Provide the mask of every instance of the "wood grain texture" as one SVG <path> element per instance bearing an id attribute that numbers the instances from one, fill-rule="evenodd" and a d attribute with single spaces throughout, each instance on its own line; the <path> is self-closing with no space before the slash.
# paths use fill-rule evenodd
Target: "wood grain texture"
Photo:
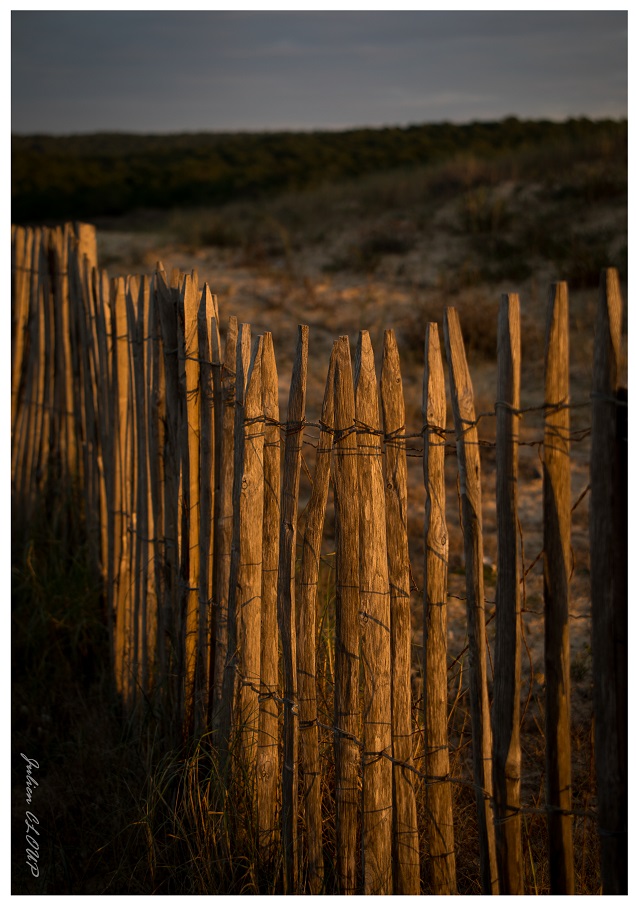
<path id="1" fill-rule="evenodd" d="M 218 505 L 215 515 L 215 550 L 216 570 L 214 615 L 215 619 L 215 662 L 211 688 L 213 741 L 218 746 L 219 742 L 222 707 L 222 689 L 227 659 L 228 641 L 228 601 L 231 559 L 233 516 L 234 446 L 236 377 L 238 327 L 237 318 L 231 315 L 228 326 L 221 372 L 222 390 L 221 398 L 222 410 Z"/>
<path id="2" fill-rule="evenodd" d="M 286 429 L 281 502 L 279 567 L 278 576 L 278 612 L 280 637 L 282 649 L 284 701 L 283 719 L 282 837 L 284 857 L 284 883 L 287 894 L 298 891 L 299 868 L 298 825 L 298 720 L 295 577 L 298 503 L 302 444 L 304 429 L 307 375 L 308 345 L 308 325 L 298 327 L 296 351 L 290 387 Z"/>
<path id="3" fill-rule="evenodd" d="M 483 893 L 499 893 L 492 803 L 493 795 L 492 772 L 492 738 L 487 678 L 487 641 L 485 624 L 481 487 L 481 468 L 472 384 L 468 368 L 458 314 L 453 307 L 445 309 L 444 327 L 446 350 L 450 370 L 451 396 L 456 433 L 466 571 L 467 609 L 470 673 L 470 699 L 472 732 L 473 764 L 480 844 L 480 862 L 482 889 Z"/>
<path id="4" fill-rule="evenodd" d="M 496 415 L 496 492 L 498 559 L 496 601 L 496 630 L 493 711 L 493 781 L 496 810 L 496 831 L 500 892 L 506 894 L 524 894 L 520 807 L 521 802 L 520 690 L 521 686 L 520 556 L 518 537 L 517 502 L 521 345 L 519 298 L 517 294 L 504 294 L 501 298 L 499 311 L 497 349 L 498 371 Z"/>
<path id="5" fill-rule="evenodd" d="M 201 408 L 198 325 L 199 290 L 196 278 L 186 274 L 181 291 L 184 360 L 183 364 L 185 375 L 185 422 L 181 435 L 185 442 L 181 450 L 182 470 L 182 575 L 186 597 L 185 614 L 185 693 L 184 726 L 189 732 L 194 728 L 196 719 L 201 717 L 195 715 L 195 701 L 197 674 L 201 659 L 199 641 L 201 624 L 205 632 L 205 624 L 200 622 L 201 609 L 200 580 L 200 440 Z"/>
<path id="6" fill-rule="evenodd" d="M 233 445 L 234 461 L 233 466 L 232 515 L 232 531 L 227 608 L 227 647 L 223 677 L 219 722 L 219 744 L 227 769 L 225 778 L 231 777 L 229 754 L 235 740 L 238 710 L 240 651 L 239 642 L 241 631 L 240 615 L 242 610 L 239 595 L 239 574 L 241 559 L 241 497 L 245 449 L 245 399 L 251 347 L 251 326 L 243 322 L 239 328 L 236 349 L 236 368 Z"/>
<path id="7" fill-rule="evenodd" d="M 117 449 L 116 465 L 117 469 L 115 507 L 118 526 L 116 537 L 117 572 L 116 577 L 116 684 L 126 706 L 130 705 L 131 697 L 130 670 L 130 608 L 131 601 L 130 538 L 130 507 L 132 496 L 132 482 L 131 465 L 132 441 L 130 365 L 129 342 L 125 284 L 123 277 L 113 282 L 111 299 L 114 313 L 114 347 L 116 355 L 117 380 L 116 384 L 117 408 L 115 414 Z"/>
<path id="8" fill-rule="evenodd" d="M 79 222 L 74 222 L 74 230 L 77 241 L 78 254 L 80 262 L 85 256 L 91 269 L 97 267 L 98 262 L 96 228 L 93 224 Z"/>
<path id="9" fill-rule="evenodd" d="M 404 439 L 406 424 L 403 388 L 398 348 L 393 330 L 384 331 L 381 385 L 384 436 L 386 533 L 391 612 L 391 678 L 392 754 L 394 758 L 409 765 L 413 765 L 412 747 L 411 646 L 411 583 L 408 541 L 408 508 L 406 448 Z M 393 891 L 397 894 L 415 895 L 420 893 L 419 840 L 413 774 L 407 767 L 393 765 Z"/>
<path id="10" fill-rule="evenodd" d="M 165 709 L 165 699 L 168 689 L 168 651 L 166 636 L 170 620 L 170 595 L 165 576 L 165 531 L 163 490 L 165 481 L 166 403 L 165 388 L 165 377 L 156 278 L 153 278 L 150 291 L 148 329 L 148 443 L 149 475 L 154 541 L 154 552 L 153 567 L 157 615 L 155 641 L 155 656 L 157 661 L 156 680 L 157 687 L 156 696 L 161 708 Z"/>
<path id="11" fill-rule="evenodd" d="M 319 436 L 311 496 L 306 508 L 298 602 L 298 679 L 301 763 L 307 835 L 307 888 L 311 894 L 322 893 L 324 881 L 322 798 L 322 787 L 319 748 L 316 666 L 316 612 L 323 529 L 328 496 L 333 439 L 334 379 L 336 346 L 335 342 L 331 355 L 325 388 L 321 416 L 322 427 Z"/>
<path id="12" fill-rule="evenodd" d="M 264 442 L 263 447 L 263 509 L 262 542 L 263 547 L 261 617 L 261 688 L 257 772 L 259 846 L 263 861 L 270 864 L 279 843 L 280 837 L 276 813 L 280 795 L 278 742 L 279 722 L 279 710 L 277 700 L 279 672 L 279 649 L 277 615 L 281 472 L 281 447 L 279 419 L 278 378 L 272 335 L 267 331 L 263 336 L 261 375 Z"/>
<path id="13" fill-rule="evenodd" d="M 359 616 L 360 602 L 358 481 L 357 464 L 357 440 L 355 430 L 355 406 L 349 344 L 346 335 L 337 342 L 336 368 L 334 375 L 334 451 L 333 462 L 336 558 L 336 630 L 334 724 L 335 729 L 336 869 L 338 892 L 351 895 L 356 892 L 356 868 L 360 765 L 360 712 L 359 703 L 360 635 Z"/>
<path id="14" fill-rule="evenodd" d="M 570 734 L 570 648 L 569 625 L 571 521 L 571 482 L 569 449 L 570 415 L 567 405 L 569 401 L 569 351 L 568 290 L 565 281 L 551 285 L 548 302 L 545 355 L 545 414 L 543 467 L 544 547 L 543 570 L 545 617 L 545 660 L 546 694 L 545 726 L 546 740 L 546 801 L 553 811 L 548 814 L 550 878 L 552 892 L 558 894 L 573 894 L 575 888 L 572 831 L 572 818 L 560 811 L 572 809 L 572 784 Z"/>
<path id="15" fill-rule="evenodd" d="M 155 279 L 162 340 L 163 368 L 165 379 L 165 428 L 163 453 L 164 465 L 163 506 L 164 513 L 165 563 L 166 620 L 165 624 L 169 675 L 167 705 L 172 719 L 171 728 L 175 735 L 180 731 L 181 721 L 180 714 L 183 656 L 181 640 L 182 616 L 179 587 L 179 492 L 181 460 L 180 427 L 179 376 L 177 332 L 177 306 L 175 294 L 168 284 L 163 269 L 158 267 Z"/>
<path id="16" fill-rule="evenodd" d="M 69 223 L 52 231 L 52 255 L 55 267 L 54 285 L 56 321 L 56 372 L 57 402 L 60 415 L 59 426 L 61 458 L 65 467 L 64 475 L 75 471 L 77 460 L 77 445 L 75 429 L 73 394 L 73 378 L 71 354 L 70 313 L 68 267 L 68 240 L 72 230 Z"/>
<path id="17" fill-rule="evenodd" d="M 212 517 L 210 538 L 212 559 L 208 574 L 210 579 L 209 594 L 210 601 L 209 612 L 208 704 L 208 723 L 212 723 L 214 719 L 213 707 L 215 675 L 217 663 L 216 657 L 217 639 L 217 607 L 216 596 L 219 564 L 218 557 L 219 518 L 221 489 L 221 461 L 223 437 L 223 417 L 224 413 L 223 394 L 223 354 L 221 340 L 218 298 L 212 293 L 212 309 L 208 323 L 208 339 L 210 348 L 212 375 L 212 406 L 213 420 L 212 425 L 213 439 L 212 454 L 213 458 L 211 512 Z"/>
<path id="18" fill-rule="evenodd" d="M 80 346 L 84 433 L 85 505 L 86 524 L 89 548 L 89 560 L 96 577 L 104 578 L 100 549 L 100 488 L 99 463 L 100 451 L 97 418 L 99 414 L 99 374 L 96 363 L 96 339 L 94 325 L 96 318 L 96 301 L 93 281 L 87 258 L 76 253 L 73 262 L 74 275 L 80 300 L 76 307 L 77 334 Z M 38 412 L 36 428 L 36 440 L 39 450 L 41 419 L 39 413 L 43 401 L 39 397 L 36 406 Z M 41 316 L 41 300 L 38 305 Z"/>
<path id="19" fill-rule="evenodd" d="M 140 281 L 130 281 L 127 286 L 126 298 L 131 366 L 131 410 L 132 432 L 131 452 L 133 493 L 131 515 L 132 583 L 132 676 L 136 702 L 139 685 L 147 696 L 148 687 L 147 644 L 147 619 L 146 615 L 148 556 L 148 513 L 147 454 L 144 352 L 144 295 L 147 289 L 145 278 Z"/>
<path id="20" fill-rule="evenodd" d="M 206 282 L 198 297 L 197 318 L 197 347 L 200 403 L 199 418 L 199 469 L 198 473 L 199 495 L 199 598 L 197 653 L 195 683 L 194 732 L 199 736 L 205 729 L 208 714 L 210 647 L 210 612 L 212 601 L 212 587 L 213 549 L 212 538 L 214 483 L 214 438 L 212 360 L 210 340 L 210 324 L 216 308 L 215 300 Z"/>
<path id="21" fill-rule="evenodd" d="M 595 750 L 598 802 L 598 829 L 601 847 L 601 869 L 603 894 L 623 894 L 627 892 L 627 613 L 627 494 L 625 486 L 627 455 L 627 423 L 626 391 L 619 393 L 622 302 L 618 272 L 613 268 L 602 272 L 595 332 L 592 395 L 592 434 L 590 523 L 595 739 Z"/>
<path id="22" fill-rule="evenodd" d="M 386 514 L 377 384 L 373 351 L 368 331 L 360 331 L 358 340 L 354 374 L 358 459 L 358 488 L 360 543 L 360 616 L 363 698 L 363 834 L 364 890 L 366 894 L 392 894 L 392 765 L 386 754 L 392 753 L 391 706 L 391 618 L 386 529 Z"/>
<path id="23" fill-rule="evenodd" d="M 424 678 L 426 803 L 428 827 L 431 890 L 437 894 L 456 894 L 456 861 L 451 784 L 448 780 L 450 773 L 448 734 L 447 617 L 448 533 L 446 518 L 445 465 L 446 393 L 438 328 L 437 323 L 428 323 L 426 329 L 422 410 L 424 425 L 424 448 L 423 471 L 426 494 L 424 532 L 425 560 L 423 588 L 424 608 Z"/>
<path id="24" fill-rule="evenodd" d="M 112 322 L 112 311 L 110 301 L 110 283 L 107 272 L 103 271 L 96 280 L 99 312 L 97 322 L 97 329 L 100 369 L 101 412 L 98 418 L 103 457 L 106 521 L 106 543 L 107 547 L 106 566 L 106 611 L 112 669 L 115 671 L 115 625 L 116 607 L 115 584 L 117 561 L 115 547 L 116 519 L 118 518 L 115 505 L 117 470 L 116 461 L 116 442 L 114 428 L 114 408 L 116 392 L 115 387 L 116 378 L 114 360 Z"/>
<path id="25" fill-rule="evenodd" d="M 253 345 L 244 398 L 244 450 L 239 502 L 239 559 L 236 592 L 236 604 L 239 633 L 238 643 L 239 663 L 239 716 L 237 724 L 240 730 L 242 760 L 251 778 L 255 775 L 256 756 L 258 747 L 261 646 L 261 615 L 263 515 L 263 452 L 264 432 L 262 418 L 261 363 L 262 359 L 263 337 L 259 336 Z"/>

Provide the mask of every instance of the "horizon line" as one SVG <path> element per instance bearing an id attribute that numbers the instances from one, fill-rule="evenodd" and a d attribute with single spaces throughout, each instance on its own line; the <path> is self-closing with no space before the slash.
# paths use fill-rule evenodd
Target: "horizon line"
<path id="1" fill-rule="evenodd" d="M 474 118 L 467 120 L 457 120 L 443 119 L 409 123 L 405 124 L 309 126 L 279 126 L 259 128 L 219 129 L 194 128 L 166 131 L 133 130 L 118 128 L 111 128 L 75 131 L 54 132 L 46 131 L 11 131 L 11 138 L 71 138 L 107 135 L 112 136 L 162 137 L 189 135 L 209 135 L 220 136 L 295 134 L 348 133 L 358 131 L 408 130 L 432 126 L 448 126 L 459 127 L 483 124 L 498 124 L 515 121 L 523 124 L 536 123 L 564 124 L 571 121 L 607 122 L 626 123 L 629 116 L 592 116 L 584 114 L 555 117 L 523 117 L 513 114 L 507 114 L 497 118 Z"/>

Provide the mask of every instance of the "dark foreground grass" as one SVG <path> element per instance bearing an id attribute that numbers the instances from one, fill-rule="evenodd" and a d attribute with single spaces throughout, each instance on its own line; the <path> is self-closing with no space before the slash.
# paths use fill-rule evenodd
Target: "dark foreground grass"
<path id="1" fill-rule="evenodd" d="M 122 894 L 281 893 L 282 863 L 280 846 L 265 858 L 259 852 L 253 809 L 253 772 L 236 767 L 228 787 L 218 756 L 211 748 L 210 734 L 182 749 L 168 747 L 150 710 L 144 722 L 134 728 L 124 719 L 112 684 L 100 581 L 94 568 L 76 495 L 59 490 L 51 505 L 49 499 L 27 527 L 14 509 L 12 564 L 12 892 L 16 894 Z M 458 892 L 480 893 L 477 831 L 473 788 L 466 673 L 459 665 L 450 679 L 451 775 L 453 779 Z M 526 705 L 523 734 L 524 769 L 522 834 L 526 893 L 549 893 L 546 817 L 540 811 L 544 803 L 542 706 L 539 692 Z M 593 818 L 585 816 L 574 819 L 577 892 L 599 892 L 598 845 Z M 336 844 L 333 798 L 333 753 L 331 735 L 321 734 L 321 754 L 323 759 L 326 893 L 334 893 Z M 595 807 L 591 727 L 578 726 L 573 735 L 575 808 L 591 811 Z M 333 687 L 333 604 L 327 602 L 321 622 L 318 658 L 321 675 L 322 721 L 329 722 L 329 700 Z M 422 891 L 428 893 L 426 792 L 423 782 L 416 784 L 421 841 Z M 38 818 L 38 878 L 26 864 L 25 814 L 28 809 Z M 30 806 L 25 799 L 26 763 L 21 754 L 38 763 Z M 423 734 L 416 730 L 414 753 L 416 765 L 422 766 Z"/>

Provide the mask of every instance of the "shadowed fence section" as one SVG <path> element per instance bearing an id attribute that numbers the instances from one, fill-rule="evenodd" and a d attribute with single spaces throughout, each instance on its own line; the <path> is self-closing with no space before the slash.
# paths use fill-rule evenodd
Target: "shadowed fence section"
<path id="1" fill-rule="evenodd" d="M 59 516 L 63 492 L 79 491 L 96 577 L 101 577 L 114 681 L 133 729 L 153 715 L 168 746 L 185 748 L 191 739 L 206 742 L 219 764 L 215 816 L 239 789 L 246 830 L 253 830 L 252 875 L 289 892 L 454 893 L 457 889 L 454 788 L 470 783 L 479 836 L 482 893 L 522 893 L 525 887 L 521 821 L 529 811 L 547 816 L 552 889 L 562 893 L 574 891 L 569 706 L 570 407 L 566 284 L 553 284 L 548 300 L 543 450 L 546 703 L 546 807 L 523 809 L 521 792 L 520 715 L 521 560 L 518 509 L 521 327 L 518 295 L 503 295 L 499 314 L 496 461 L 498 540 L 495 662 L 490 675 L 485 609 L 480 444 L 472 388 L 458 313 L 447 308 L 444 328 L 454 429 L 447 428 L 447 397 L 438 324 L 428 323 L 424 351 L 422 414 L 415 433 L 408 433 L 397 342 L 392 331 L 385 331 L 380 384 L 369 332 L 360 332 L 353 368 L 348 337 L 334 340 L 319 423 L 305 421 L 310 329 L 300 325 L 285 421 L 280 421 L 278 375 L 272 333 L 257 335 L 230 315 L 226 326 L 210 286 L 178 271 L 111 279 L 97 267 L 94 230 L 82 224 L 60 228 L 12 230 L 12 502 L 16 527 L 38 515 Z M 626 595 L 625 504 L 626 392 L 618 384 L 621 310 L 617 273 L 602 274 L 593 376 L 591 551 L 599 831 L 605 892 L 626 890 Z M 444 456 L 457 452 L 466 573 L 472 778 L 457 778 L 450 768 L 447 628 L 448 542 Z M 424 572 L 423 697 L 412 695 L 412 580 L 408 539 L 407 448 L 423 452 L 424 532 L 419 543 Z M 308 504 L 299 510 L 305 433 L 318 434 Z M 330 553 L 326 521 L 332 513 L 336 532 Z"/>

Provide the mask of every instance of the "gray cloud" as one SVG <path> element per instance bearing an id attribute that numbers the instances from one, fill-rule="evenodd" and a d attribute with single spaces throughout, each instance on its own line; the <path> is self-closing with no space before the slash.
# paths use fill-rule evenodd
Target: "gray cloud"
<path id="1" fill-rule="evenodd" d="M 101 130 L 165 131 L 342 127 L 446 120 L 461 121 L 516 115 L 521 117 L 616 116 L 627 115 L 627 12 L 268 12 L 12 12 L 12 129 L 22 133 L 40 131 L 59 133 Z"/>

